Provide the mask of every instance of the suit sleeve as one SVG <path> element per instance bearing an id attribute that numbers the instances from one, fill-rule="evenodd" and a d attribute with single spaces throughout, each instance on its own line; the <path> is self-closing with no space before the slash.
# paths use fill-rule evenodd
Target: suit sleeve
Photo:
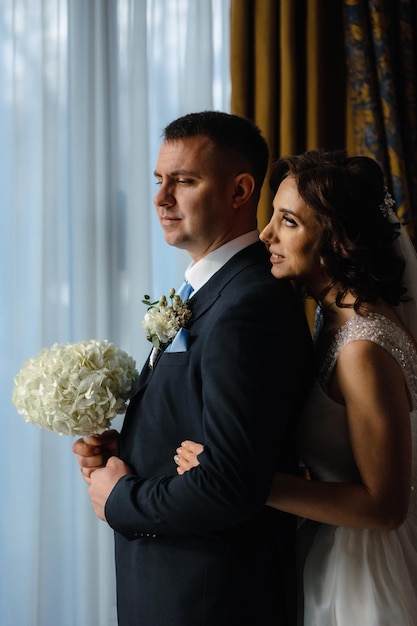
<path id="1" fill-rule="evenodd" d="M 274 291 L 260 290 L 255 294 L 251 292 L 227 303 L 211 328 L 201 354 L 201 377 L 203 408 L 202 421 L 205 451 L 199 458 L 200 465 L 183 475 L 170 476 L 142 479 L 138 476 L 124 476 L 114 488 L 106 504 L 105 512 L 108 522 L 115 530 L 128 537 L 133 537 L 140 533 L 172 535 L 207 535 L 230 528 L 254 517 L 263 507 L 285 443 L 284 435 L 304 378 L 301 365 L 308 346 L 307 336 L 300 330 L 292 306 Z"/>

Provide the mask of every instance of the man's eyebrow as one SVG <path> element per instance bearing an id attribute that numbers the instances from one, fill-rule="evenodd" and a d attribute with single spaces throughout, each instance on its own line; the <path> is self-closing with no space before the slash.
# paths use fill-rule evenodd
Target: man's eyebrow
<path id="1" fill-rule="evenodd" d="M 192 170 L 178 169 L 180 170 L 175 170 L 169 173 L 168 175 L 172 177 L 179 176 L 189 176 L 195 178 L 201 178 L 200 174 L 193 170 Z M 160 177 L 163 175 L 156 171 L 154 171 L 154 176 L 156 177 Z"/>

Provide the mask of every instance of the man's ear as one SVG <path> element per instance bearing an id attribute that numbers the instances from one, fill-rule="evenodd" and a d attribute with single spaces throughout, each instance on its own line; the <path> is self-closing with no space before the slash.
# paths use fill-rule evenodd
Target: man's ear
<path id="1" fill-rule="evenodd" d="M 234 195 L 233 193 L 234 206 L 238 207 L 246 203 L 250 198 L 253 194 L 255 189 L 255 182 L 254 178 L 250 173 L 245 172 L 236 176 L 234 182 Z"/>

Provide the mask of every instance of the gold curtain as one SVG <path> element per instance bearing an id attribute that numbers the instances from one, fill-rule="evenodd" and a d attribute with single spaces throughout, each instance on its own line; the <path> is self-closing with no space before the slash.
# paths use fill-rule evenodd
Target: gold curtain
<path id="1" fill-rule="evenodd" d="M 231 0 L 231 48 L 232 112 L 253 119 L 261 129 L 270 146 L 272 161 L 284 154 L 291 154 L 314 148 L 343 148 L 346 144 L 346 70 L 344 56 L 343 25 L 343 7 L 341 2 L 333 0 Z M 262 229 L 271 215 L 271 197 L 266 183 L 262 194 L 259 209 L 259 224 Z"/>
<path id="2" fill-rule="evenodd" d="M 347 107 L 346 69 L 344 50 L 343 17 L 343 4 L 337 0 L 231 0 L 231 48 L 232 112 L 252 119 L 260 128 L 270 147 L 272 161 L 284 154 L 292 154 L 315 148 L 330 149 L 345 148 L 347 141 L 346 134 L 353 126 L 346 123 Z M 259 206 L 258 220 L 260 229 L 270 220 L 272 199 L 267 182 L 263 189 Z M 306 303 L 307 316 L 312 327 L 315 305 L 309 299 Z"/>
<path id="3" fill-rule="evenodd" d="M 416 242 L 417 221 L 417 0 L 231 0 L 231 46 L 232 112 L 251 118 L 260 127 L 270 146 L 272 161 L 284 154 L 298 153 L 312 148 L 325 149 L 346 148 L 350 154 L 368 154 L 380 163 L 397 204 L 399 217 L 407 224 L 409 233 Z M 258 216 L 259 228 L 263 227 L 270 218 L 272 199 L 266 182 L 262 193 Z M 312 301 L 307 301 L 306 308 L 311 325 L 314 308 Z"/>
<path id="4" fill-rule="evenodd" d="M 231 7 L 231 76 L 232 86 L 231 109 L 233 113 L 253 119 L 261 129 L 271 150 L 274 150 L 276 130 L 276 119 L 278 108 L 278 91 L 276 87 L 276 77 L 279 71 L 277 51 L 279 42 L 277 35 L 278 15 L 278 3 L 273 0 L 232 0 Z M 261 229 L 267 222 L 270 211 L 271 199 L 267 185 L 264 185 L 261 196 L 258 217 Z"/>

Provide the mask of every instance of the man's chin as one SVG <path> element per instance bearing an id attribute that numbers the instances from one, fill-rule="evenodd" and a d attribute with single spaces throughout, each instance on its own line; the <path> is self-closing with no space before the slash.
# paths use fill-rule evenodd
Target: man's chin
<path id="1" fill-rule="evenodd" d="M 176 246 L 177 248 L 177 237 L 172 233 L 166 230 L 164 230 L 164 239 L 167 244 L 171 246 Z"/>
<path id="2" fill-rule="evenodd" d="M 168 231 L 164 231 L 164 238 L 166 243 L 170 246 L 177 247 L 175 248 L 187 250 L 187 241 L 183 238 L 178 236 L 178 235 Z"/>

